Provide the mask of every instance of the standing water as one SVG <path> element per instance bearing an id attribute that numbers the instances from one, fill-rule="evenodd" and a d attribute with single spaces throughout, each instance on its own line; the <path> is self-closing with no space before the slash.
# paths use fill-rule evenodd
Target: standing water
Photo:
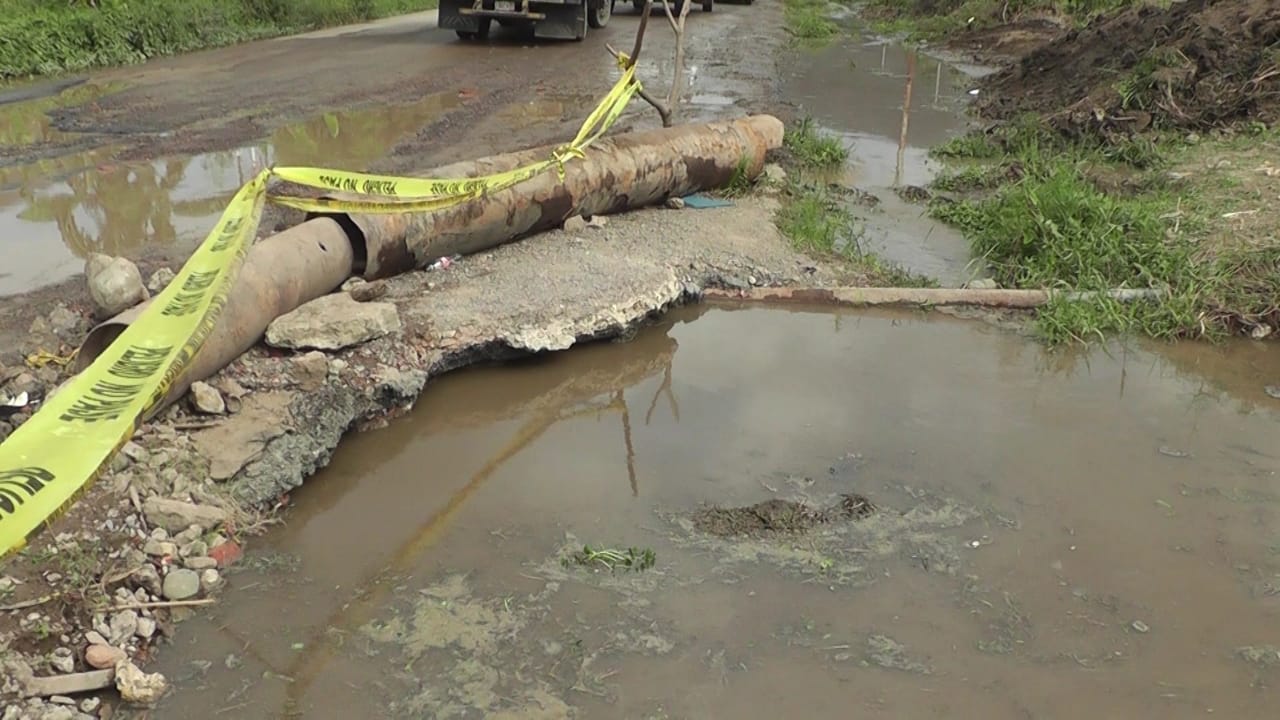
<path id="1" fill-rule="evenodd" d="M 939 170 L 929 156 L 929 149 L 969 129 L 963 110 L 975 77 L 986 70 L 951 63 L 889 41 L 864 42 L 854 39 L 803 55 L 800 72 L 786 82 L 785 93 L 820 126 L 843 139 L 852 152 L 840 182 L 873 195 L 879 201 L 871 208 L 858 210 L 863 232 L 862 249 L 951 287 L 964 283 L 973 276 L 968 243 L 959 232 L 929 218 L 925 206 L 910 200 L 910 189 L 927 185 Z"/>
<path id="2" fill-rule="evenodd" d="M 692 718 L 865 717 L 904 718 L 1269 717 L 1280 660 L 1280 487 L 1275 440 L 1278 402 L 1256 389 L 1280 375 L 1280 359 L 1246 344 L 1215 348 L 1185 344 L 1174 357 L 1116 346 L 1089 353 L 1053 354 L 1011 334 L 938 316 L 748 309 L 680 311 L 626 343 L 604 343 L 499 368 L 458 371 L 431 386 L 408 418 L 346 440 L 329 466 L 296 494 L 294 507 L 230 576 L 226 599 L 187 622 L 158 665 L 178 686 L 159 710 L 172 717 Z"/>

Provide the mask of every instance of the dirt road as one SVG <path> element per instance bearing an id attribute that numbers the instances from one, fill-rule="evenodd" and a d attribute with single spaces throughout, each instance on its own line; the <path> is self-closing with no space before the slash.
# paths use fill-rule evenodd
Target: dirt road
<path id="1" fill-rule="evenodd" d="M 536 43 L 512 29 L 496 32 L 488 44 L 465 43 L 435 26 L 434 12 L 205 52 L 99 73 L 53 96 L 0 106 L 12 128 L 0 151 L 0 251 L 11 260 L 0 273 L 0 296 L 21 293 L 77 275 L 87 252 L 170 259 L 188 250 L 207 230 L 226 200 L 253 168 L 271 162 L 399 172 L 555 141 L 573 130 L 617 75 L 605 44 L 629 48 L 639 17 L 628 8 L 581 43 Z M 685 120 L 724 114 L 738 105 L 761 111 L 775 75 L 767 30 L 781 22 L 774 5 L 721 7 L 711 14 L 693 11 L 688 19 L 690 79 Z M 664 19 L 655 17 L 645 50 L 641 77 L 662 94 L 670 82 L 674 36 Z M 656 114 L 637 101 L 618 129 L 657 124 Z M 52 93 L 68 83 L 49 83 Z"/>

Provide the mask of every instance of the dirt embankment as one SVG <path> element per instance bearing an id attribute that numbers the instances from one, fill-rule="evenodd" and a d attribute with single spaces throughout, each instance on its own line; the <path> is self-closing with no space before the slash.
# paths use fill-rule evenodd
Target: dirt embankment
<path id="1" fill-rule="evenodd" d="M 1149 127 L 1198 130 L 1243 120 L 1271 123 L 1280 119 L 1280 5 L 1270 0 L 1189 0 L 1172 4 L 1166 9 L 1145 5 L 1097 20 L 1081 30 L 1063 33 L 987 80 L 978 111 L 993 119 L 1008 120 L 1027 113 L 1040 115 L 1062 130 L 1143 130 Z"/>

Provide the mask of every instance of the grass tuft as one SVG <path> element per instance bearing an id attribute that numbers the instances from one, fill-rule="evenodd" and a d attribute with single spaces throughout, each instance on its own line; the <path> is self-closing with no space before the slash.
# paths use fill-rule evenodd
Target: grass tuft
<path id="1" fill-rule="evenodd" d="M 841 32 L 839 26 L 829 18 L 827 13 L 828 3 L 821 0 L 786 0 L 784 14 L 786 30 L 795 40 L 806 45 L 821 45 L 833 39 Z"/>
<path id="2" fill-rule="evenodd" d="M 810 118 L 804 118 L 793 127 L 787 130 L 784 136 L 784 146 L 795 161 L 805 170 L 824 170 L 840 166 L 848 159 L 849 150 L 839 138 L 819 131 L 815 122 Z"/>

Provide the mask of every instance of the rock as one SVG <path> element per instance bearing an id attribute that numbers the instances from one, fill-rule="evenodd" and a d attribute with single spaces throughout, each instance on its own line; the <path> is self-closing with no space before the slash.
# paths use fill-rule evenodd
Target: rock
<path id="1" fill-rule="evenodd" d="M 366 281 L 361 277 L 357 276 L 353 276 L 342 283 L 340 287 L 340 292 L 350 292 L 355 288 L 366 283 Z"/>
<path id="2" fill-rule="evenodd" d="M 359 344 L 400 330 L 401 322 L 395 305 L 388 303 L 358 303 L 347 294 L 338 293 L 319 298 L 277 318 L 267 327 L 266 338 L 268 344 L 277 348 L 335 350 Z"/>
<path id="3" fill-rule="evenodd" d="M 386 295 L 388 288 L 385 282 L 373 282 L 371 283 L 366 283 L 353 287 L 349 292 L 350 296 L 358 302 L 366 302 L 378 299 Z"/>
<path id="4" fill-rule="evenodd" d="M 97 669 L 113 668 L 118 661 L 126 657 L 123 650 L 104 643 L 90 645 L 85 651 L 85 660 L 88 665 Z"/>
<path id="5" fill-rule="evenodd" d="M 204 569 L 200 575 L 200 586 L 207 592 L 213 590 L 220 584 L 221 580 L 220 573 L 214 569 Z"/>
<path id="6" fill-rule="evenodd" d="M 162 593 L 164 597 L 170 600 L 182 600 L 191 598 L 197 595 L 200 589 L 200 577 L 195 571 L 188 569 L 174 569 L 167 574 L 163 581 Z"/>
<path id="7" fill-rule="evenodd" d="M 104 637 L 96 631 L 91 630 L 86 632 L 84 636 L 85 641 L 91 645 L 95 644 L 102 645 L 107 645 L 108 643 Z"/>
<path id="8" fill-rule="evenodd" d="M 17 374 L 5 387 L 6 392 L 11 395 L 17 395 L 23 393 L 33 394 L 40 388 L 40 384 L 36 377 L 32 374 L 24 371 Z"/>
<path id="9" fill-rule="evenodd" d="M 121 453 L 133 461 L 142 463 L 147 461 L 149 453 L 136 442 L 128 441 L 122 448 Z"/>
<path id="10" fill-rule="evenodd" d="M 998 289 L 999 285 L 996 280 L 989 278 L 981 278 L 970 281 L 965 286 L 970 289 Z"/>
<path id="11" fill-rule="evenodd" d="M 168 498 L 153 496 L 146 499 L 143 504 L 143 511 L 148 522 L 152 525 L 165 528 L 171 532 L 180 532 L 192 525 L 198 525 L 204 530 L 208 530 L 225 522 L 227 518 L 227 511 L 212 505 L 198 505 Z"/>
<path id="12" fill-rule="evenodd" d="M 51 312 L 48 319 L 49 326 L 53 333 L 62 338 L 67 338 L 79 333 L 82 317 L 78 314 L 71 311 L 64 306 L 60 305 Z"/>
<path id="13" fill-rule="evenodd" d="M 193 409 L 203 414 L 216 415 L 226 414 L 226 405 L 220 393 L 208 383 L 198 381 L 191 384 L 190 392 L 190 403 Z"/>
<path id="14" fill-rule="evenodd" d="M 170 269 L 166 267 L 161 267 L 151 274 L 146 283 L 146 287 L 151 293 L 156 294 L 160 293 L 175 277 L 175 273 Z"/>
<path id="15" fill-rule="evenodd" d="M 180 548 L 180 554 L 185 558 L 205 556 L 209 550 L 207 544 L 202 540 L 194 540 Z"/>
<path id="16" fill-rule="evenodd" d="M 665 205 L 666 208 L 675 210 L 684 209 L 686 205 L 682 197 L 671 197 L 666 200 Z"/>
<path id="17" fill-rule="evenodd" d="M 112 645 L 121 645 L 134 635 L 137 629 L 138 615 L 134 610 L 123 610 L 112 615 L 109 621 L 110 632 L 109 637 Z"/>
<path id="18" fill-rule="evenodd" d="M 146 300 L 149 296 L 136 265 L 124 258 L 114 257 L 94 253 L 88 258 L 85 268 L 89 291 L 96 313 L 99 317 L 110 317 Z"/>
<path id="19" fill-rule="evenodd" d="M 204 531 L 199 525 L 193 524 L 185 529 L 173 536 L 173 540 L 180 545 L 184 546 L 196 541 L 203 535 Z"/>
<path id="20" fill-rule="evenodd" d="M 177 554 L 177 548 L 176 544 L 172 542 L 153 539 L 149 539 L 143 546 L 143 550 L 148 556 L 159 557 L 172 556 Z"/>
<path id="21" fill-rule="evenodd" d="M 764 179 L 769 183 L 778 184 L 785 182 L 787 175 L 786 171 L 778 163 L 769 163 L 764 166 L 762 173 Z"/>
<path id="22" fill-rule="evenodd" d="M 193 556 L 185 559 L 183 564 L 186 568 L 197 571 L 215 568 L 218 566 L 218 561 L 211 557 L 205 556 Z"/>
<path id="23" fill-rule="evenodd" d="M 52 653 L 50 659 L 50 665 L 57 672 L 65 674 L 74 672 L 75 668 L 74 657 L 70 648 L 62 647 L 58 647 Z"/>
<path id="24" fill-rule="evenodd" d="M 133 574 L 133 583 L 139 587 L 152 594 L 160 594 L 160 571 L 156 570 L 156 566 L 144 561 L 137 572 Z"/>
<path id="25" fill-rule="evenodd" d="M 96 697 L 91 697 L 83 700 L 79 705 L 81 712 L 88 714 L 95 714 L 101 705 L 101 699 Z"/>
<path id="26" fill-rule="evenodd" d="M 329 362 L 327 356 L 321 351 L 312 351 L 293 359 L 291 365 L 292 375 L 304 391 L 311 391 L 320 387 L 328 376 Z"/>
<path id="27" fill-rule="evenodd" d="M 115 681 L 116 687 L 124 701 L 131 704 L 143 706 L 150 706 L 155 704 L 167 689 L 167 680 L 159 673 L 146 674 L 131 662 L 126 659 L 117 663 L 115 667 L 116 673 Z"/>
<path id="28" fill-rule="evenodd" d="M 574 216 L 565 220 L 562 227 L 564 232 L 569 233 L 576 233 L 584 230 L 587 226 L 587 221 L 580 216 Z"/>
<path id="29" fill-rule="evenodd" d="M 587 224 L 591 229 L 602 229 L 607 225 L 609 221 L 608 217 L 601 215 L 597 215 L 591 217 Z"/>
<path id="30" fill-rule="evenodd" d="M 56 705 L 73 706 L 75 705 L 75 701 L 70 697 L 63 695 L 55 695 L 48 698 L 49 702 Z"/>
<path id="31" fill-rule="evenodd" d="M 137 623 L 137 628 L 135 633 L 138 637 L 145 638 L 150 638 L 155 634 L 157 627 L 156 621 L 152 618 L 144 617 L 139 617 Z"/>
<path id="32" fill-rule="evenodd" d="M 1261 340 L 1270 336 L 1275 330 L 1269 325 L 1265 324 L 1261 324 L 1254 327 L 1250 332 L 1250 338 L 1257 340 Z"/>
<path id="33" fill-rule="evenodd" d="M 235 380 L 230 378 L 221 378 L 214 383 L 221 393 L 227 398 L 238 400 L 243 398 L 250 392 Z"/>

